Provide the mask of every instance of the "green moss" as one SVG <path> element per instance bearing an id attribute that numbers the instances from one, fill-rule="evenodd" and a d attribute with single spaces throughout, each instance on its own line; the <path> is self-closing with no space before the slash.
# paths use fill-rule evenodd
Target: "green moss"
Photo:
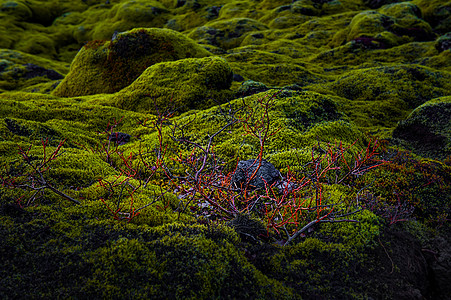
<path id="1" fill-rule="evenodd" d="M 153 28 L 151 27 L 160 28 L 166 23 L 168 16 L 168 10 L 158 1 L 123 1 L 117 4 L 116 4 L 108 11 L 106 6 L 105 8 L 105 12 L 103 16 L 96 11 L 92 11 L 93 14 L 97 14 L 99 22 L 94 25 L 90 33 L 91 35 L 89 40 L 104 39 L 109 39 L 115 32 L 120 32 L 130 30 L 134 28 L 144 27 Z M 101 18 L 107 16 L 105 17 L 109 20 L 106 22 Z M 88 21 L 86 25 L 92 24 L 92 21 Z"/>
<path id="2" fill-rule="evenodd" d="M 148 67 L 156 63 L 192 57 L 202 57 L 209 56 L 208 52 L 183 35 L 172 30 L 155 28 L 145 29 L 141 28 L 118 34 L 114 40 L 106 42 L 101 41 L 91 42 L 84 46 L 72 63 L 71 70 L 64 80 L 54 91 L 55 95 L 66 97 L 116 92 L 132 83 Z M 160 49 L 155 52 L 151 49 Z"/>
<path id="3" fill-rule="evenodd" d="M 293 1 L 285 0 L 277 0 L 273 1 L 269 0 L 263 0 L 258 3 L 256 7 L 257 8 L 261 10 L 270 10 L 276 8 L 276 7 L 286 5 L 292 2 Z"/>
<path id="4" fill-rule="evenodd" d="M 184 14 L 178 14 L 167 22 L 164 27 L 173 30 L 182 32 L 202 25 L 206 22 L 206 17 L 201 15 L 199 11 L 189 11 Z"/>
<path id="5" fill-rule="evenodd" d="M 43 34 L 37 35 L 33 33 L 28 34 L 24 34 L 23 39 L 18 43 L 16 43 L 15 48 L 20 51 L 32 54 L 39 54 L 47 58 L 52 58 L 56 57 L 56 51 L 54 43 L 52 38 Z"/>
<path id="6" fill-rule="evenodd" d="M 216 21 L 208 23 L 191 31 L 187 36 L 202 44 L 208 44 L 220 47 L 224 49 L 229 49 L 234 48 L 240 45 L 246 35 L 252 32 L 258 32 L 267 29 L 267 26 L 253 19 L 247 18 L 235 18 L 222 21 Z"/>
<path id="7" fill-rule="evenodd" d="M 64 149 L 64 151 L 61 155 L 52 165 L 52 169 L 48 172 L 48 176 L 60 186 L 72 188 L 79 188 L 91 184 L 91 183 L 107 176 L 108 175 L 116 173 L 114 169 L 108 164 L 97 154 L 77 149 Z M 46 151 L 51 151 L 54 149 L 51 148 Z"/>
<path id="8" fill-rule="evenodd" d="M 419 106 L 404 120 L 398 124 L 393 133 L 393 137 L 401 139 L 412 145 L 414 151 L 423 156 L 439 159 L 445 158 L 451 155 L 451 126 L 449 120 L 449 116 L 451 112 L 451 97 L 441 97 L 429 101 Z"/>
<path id="9" fill-rule="evenodd" d="M 112 107 L 108 107 L 92 104 L 84 103 L 79 99 L 62 99 L 55 96 L 40 94 L 32 94 L 20 92 L 6 93 L 0 95 L 1 102 L 0 115 L 13 120 L 9 129 L 5 120 L 0 121 L 0 133 L 3 140 L 23 141 L 29 143 L 40 142 L 40 139 L 48 137 L 54 140 L 67 139 L 66 146 L 82 148 L 88 151 L 106 155 L 100 146 L 108 142 L 108 134 L 104 131 L 111 130 L 110 126 L 117 122 L 119 123 L 113 129 L 133 136 L 141 135 L 142 129 L 137 123 L 138 120 L 145 120 L 152 117 L 151 115 L 126 111 Z M 31 97 L 32 101 L 26 100 Z"/>
<path id="10" fill-rule="evenodd" d="M 373 213 L 367 210 L 365 210 L 349 217 L 360 222 L 356 223 L 352 222 L 345 222 L 337 224 L 330 223 L 322 224 L 320 230 L 321 234 L 328 235 L 332 235 L 344 245 L 344 247 L 349 248 L 357 252 L 361 249 L 368 247 L 374 247 L 376 244 L 376 238 L 380 235 L 381 225 L 377 216 Z"/>
<path id="11" fill-rule="evenodd" d="M 238 1 L 234 0 L 80 1 L 0 0 L 0 117 L 0 237 L 0 298 L 283 298 L 395 299 L 405 297 L 441 298 L 436 262 L 426 266 L 429 244 L 418 245 L 404 231 L 413 232 L 424 243 L 432 234 L 424 226 L 439 227 L 449 218 L 450 187 L 448 106 L 450 91 L 451 52 L 448 48 L 449 1 L 289 0 Z M 344 201 L 336 210 L 355 200 L 356 194 L 363 187 L 359 204 L 373 198 L 390 209 L 400 203 L 415 206 L 416 221 L 390 227 L 366 210 L 352 216 L 361 223 L 322 223 L 286 247 L 271 244 L 271 238 L 257 242 L 247 240 L 248 235 L 264 233 L 261 219 L 232 220 L 232 229 L 209 218 L 198 219 L 189 207 L 183 212 L 178 178 L 169 182 L 161 170 L 151 177 L 160 144 L 153 123 L 157 109 L 179 109 L 163 126 L 165 160 L 179 176 L 187 169 L 171 160 L 175 155 L 190 156 L 194 148 L 171 140 L 171 125 L 183 126 L 185 137 L 202 145 L 229 120 L 223 113 L 241 108 L 235 116 L 243 118 L 252 110 L 258 117 L 264 114 L 256 99 L 274 96 L 274 104 L 269 113 L 271 128 L 280 130 L 266 141 L 263 156 L 284 174 L 289 170 L 303 177 L 313 156 L 330 146 L 355 144 L 346 159 L 365 149 L 369 138 L 361 130 L 379 134 L 393 144 L 412 150 L 416 155 L 390 150 L 383 155 L 389 162 L 341 185 L 333 184 L 335 173 L 323 180 L 324 201 Z M 8 179 L 20 180 L 26 166 L 17 148 L 30 149 L 33 164 L 43 157 L 41 138 L 49 138 L 48 154 L 55 149 L 60 140 L 67 139 L 60 155 L 43 174 L 51 184 L 81 202 L 78 206 L 46 188 L 32 204 L 27 202 L 34 192 L 10 187 Z M 239 122 L 215 137 L 212 148 L 225 172 L 233 170 L 238 160 L 255 158 L 260 150 L 258 140 L 248 134 Z M 130 134 L 130 141 L 121 145 L 107 139 L 111 131 Z M 127 165 L 137 170 L 133 178 L 126 178 Z M 375 213 L 393 222 L 387 212 L 375 209 Z M 67 76 L 61 84 L 51 71 Z M 79 51 L 70 71 L 68 64 Z M 149 127 L 138 125 L 145 119 Z"/>
<path id="12" fill-rule="evenodd" d="M 310 157 L 309 149 L 320 141 L 325 143 L 340 140 L 349 145 L 359 139 L 359 149 L 364 146 L 364 136 L 356 127 L 342 119 L 342 115 L 338 111 L 335 103 L 331 98 L 312 92 L 283 91 L 277 95 L 274 107 L 270 112 L 271 124 L 272 128 L 280 128 L 278 134 L 271 138 L 265 146 L 265 156 L 282 171 L 286 173 L 288 166 L 295 168 L 307 162 Z M 249 159 L 255 157 L 260 150 L 257 139 L 244 135 L 244 130 L 240 125 L 236 125 L 216 136 L 214 141 L 216 154 L 230 165 L 236 164 L 236 158 Z M 226 120 L 217 107 L 213 107 L 201 112 L 191 111 L 172 120 L 178 124 L 186 124 L 185 134 L 194 141 L 202 144 L 206 142 L 205 138 L 214 133 L 226 124 Z M 255 102 L 258 98 L 268 98 L 276 94 L 276 90 L 269 91 L 257 94 L 241 99 L 237 99 L 221 107 L 227 112 L 229 106 L 234 109 L 244 106 L 244 111 L 238 114 L 244 114 L 247 108 L 261 110 Z M 156 132 L 150 132 L 146 135 L 143 135 L 140 143 L 141 147 L 153 149 L 157 146 Z M 297 149 L 306 153 L 301 160 L 296 162 L 296 156 L 292 149 Z M 170 149 L 180 147 L 165 136 Z M 130 150 L 138 148 L 138 143 L 124 146 Z M 170 134 L 169 129 L 165 128 L 164 135 Z"/>
<path id="13" fill-rule="evenodd" d="M 112 100 L 115 106 L 125 109 L 145 112 L 146 111 L 153 111 L 174 105 L 182 112 L 191 109 L 204 109 L 214 104 L 223 102 L 230 96 L 231 92 L 227 90 L 230 86 L 232 78 L 232 73 L 230 68 L 225 60 L 217 57 L 211 57 L 200 59 L 184 59 L 173 62 L 168 62 L 156 64 L 147 69 L 143 74 L 128 87 L 113 95 Z"/>
<path id="14" fill-rule="evenodd" d="M 70 209 L 59 207 L 48 209 L 42 207 L 30 210 L 40 214 L 33 216 L 29 214 L 22 219 L 5 215 L 11 213 L 2 206 L 0 221 L 2 263 L 7 268 L 21 262 L 15 270 L 20 273 L 1 272 L 2 296 L 18 296 L 13 287 L 18 284 L 22 286 L 21 295 L 31 295 L 36 291 L 31 288 L 35 283 L 40 283 L 39 295 L 51 297 L 57 295 L 120 298 L 126 294 L 135 297 L 178 298 L 210 298 L 214 296 L 236 298 L 243 295 L 248 297 L 292 299 L 293 292 L 274 280 L 267 277 L 250 264 L 237 248 L 239 240 L 235 232 L 230 228 L 223 226 L 207 226 L 174 224 L 151 228 L 129 224 L 127 228 L 97 221 L 103 215 L 97 214 L 86 220 L 87 215 L 73 214 L 73 205 Z M 31 265 L 34 270 L 34 279 L 30 277 L 31 273 L 27 270 Z M 47 222 L 50 218 L 55 221 Z M 16 225 L 11 227 L 11 222 Z"/>
<path id="15" fill-rule="evenodd" d="M 312 297 L 320 294 L 327 297 L 331 296 L 343 298 L 350 297 L 353 292 L 361 291 L 356 275 L 360 266 L 365 264 L 365 258 L 362 254 L 362 247 L 372 248 L 375 244 L 375 240 L 379 235 L 379 228 L 377 224 L 377 218 L 368 211 L 362 214 L 353 216 L 361 221 L 361 223 L 342 223 L 321 225 L 313 235 L 317 237 L 306 238 L 292 247 L 283 248 L 276 254 L 271 257 L 265 264 L 275 278 L 284 279 L 288 286 L 295 288 L 304 297 Z M 339 288 L 345 284 L 348 288 Z M 346 236 L 354 237 L 348 240 Z"/>
<path id="16" fill-rule="evenodd" d="M 396 122 L 406 117 L 410 109 L 420 105 L 430 99 L 447 94 L 451 87 L 448 83 L 448 73 L 437 73 L 433 70 L 419 66 L 400 65 L 396 66 L 364 69 L 351 71 L 341 77 L 328 85 L 338 96 L 342 97 L 342 102 L 345 110 L 353 121 L 358 125 L 364 127 L 370 127 L 377 126 L 394 128 Z M 309 87 L 315 91 L 316 86 Z"/>
<path id="17" fill-rule="evenodd" d="M 341 115 L 338 111 L 337 104 L 330 98 L 326 96 L 312 92 L 300 92 L 294 94 L 292 98 L 287 99 L 285 98 L 286 101 L 281 101 L 276 104 L 276 107 L 283 110 L 289 120 L 291 126 L 302 132 L 312 126 L 312 124 L 321 122 L 334 121 L 340 119 Z"/>
<path id="18" fill-rule="evenodd" d="M 23 88 L 42 83 L 46 83 L 55 84 L 55 79 L 61 79 L 68 72 L 68 68 L 64 63 L 56 62 L 52 60 L 34 55 L 27 54 L 23 52 L 5 49 L 1 49 L 0 52 L 0 88 L 7 90 L 19 90 Z"/>
<path id="19" fill-rule="evenodd" d="M 195 298 L 226 297 L 234 298 L 239 296 L 252 297 L 267 297 L 276 296 L 280 298 L 287 298 L 290 294 L 287 289 L 268 279 L 243 260 L 243 256 L 236 251 L 229 240 L 213 238 L 204 227 L 177 227 L 171 226 L 144 233 L 155 237 L 147 242 L 128 239 L 121 239 L 89 255 L 87 260 L 94 264 L 94 270 L 93 278 L 86 288 L 101 292 L 101 296 L 119 296 L 124 286 L 129 286 L 133 282 L 131 293 L 142 293 L 148 297 L 171 297 Z M 124 272 L 131 275 L 125 277 L 116 275 Z M 118 265 L 113 262 L 122 260 L 123 264 Z M 218 229 L 213 229 L 212 234 Z M 240 277 L 240 282 L 235 280 Z M 145 283 L 141 280 L 145 278 Z"/>
<path id="20" fill-rule="evenodd" d="M 423 0 L 415 0 L 412 2 L 420 7 L 423 13 L 425 20 L 429 22 L 433 27 L 435 31 L 443 34 L 450 31 L 451 25 L 449 18 L 451 14 L 448 8 L 450 4 L 450 1 L 430 0 L 431 1 Z"/>
<path id="21" fill-rule="evenodd" d="M 400 211 L 404 211 L 402 215 L 398 215 L 390 212 L 387 217 L 388 221 L 396 221 L 399 219 L 409 219 L 415 217 L 421 220 L 429 222 L 434 226 L 439 226 L 443 219 L 450 215 L 450 200 L 449 191 L 451 187 L 450 167 L 442 162 L 434 160 L 421 158 L 404 150 L 394 149 L 388 153 L 391 158 L 389 162 L 382 166 L 369 172 L 358 180 L 358 186 L 362 187 L 372 182 L 368 189 L 381 203 L 393 206 Z M 405 214 L 409 208 L 415 209 L 410 213 Z"/>
<path id="22" fill-rule="evenodd" d="M 377 11 L 364 11 L 354 16 L 350 24 L 340 32 L 335 35 L 334 41 L 334 45 L 337 46 L 342 43 L 352 41 L 361 41 L 362 38 L 366 39 L 370 38 L 379 43 L 375 48 L 388 48 L 396 46 L 416 40 L 417 41 L 432 40 L 434 37 L 431 26 L 421 18 L 421 11 L 416 5 L 409 3 L 395 3 L 383 7 Z"/>
<path id="23" fill-rule="evenodd" d="M 248 79 L 260 82 L 270 86 L 282 86 L 295 83 L 302 86 L 319 82 L 324 82 L 322 76 L 308 70 L 303 63 L 298 63 L 288 56 L 284 54 L 280 54 L 272 53 L 268 51 L 256 50 L 246 47 L 234 49 L 230 54 L 225 56 L 234 72 Z M 261 64 L 262 61 L 266 63 Z"/>
<path id="24" fill-rule="evenodd" d="M 0 10 L 2 13 L 6 13 L 15 17 L 22 21 L 25 21 L 31 18 L 32 14 L 32 12 L 28 6 L 24 3 L 21 1 L 2 1 L 1 5 L 0 6 Z"/>
<path id="25" fill-rule="evenodd" d="M 249 18 L 257 20 L 263 15 L 262 11 L 255 10 L 255 4 L 251 2 L 247 1 L 234 1 L 225 4 L 220 8 L 218 19 L 225 20 L 229 20 L 235 18 Z"/>

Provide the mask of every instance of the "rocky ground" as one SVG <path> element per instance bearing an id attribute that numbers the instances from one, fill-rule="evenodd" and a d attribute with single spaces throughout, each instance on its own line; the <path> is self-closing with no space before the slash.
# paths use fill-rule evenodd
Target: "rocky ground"
<path id="1" fill-rule="evenodd" d="M 415 299 L 450 299 L 450 288 L 451 104 L 451 1 L 442 0 L 178 0 L 114 0 L 0 1 L 0 292 L 0 298 L 110 298 Z M 255 189 L 238 188 L 239 181 L 247 183 L 243 167 L 256 161 L 260 161 L 263 182 L 247 181 Z M 286 199 L 297 201 L 295 213 Z"/>

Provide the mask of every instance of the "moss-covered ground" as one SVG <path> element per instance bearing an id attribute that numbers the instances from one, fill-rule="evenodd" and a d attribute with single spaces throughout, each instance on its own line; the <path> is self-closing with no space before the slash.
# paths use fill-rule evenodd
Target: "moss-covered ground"
<path id="1" fill-rule="evenodd" d="M 435 0 L 245 0 L 86 0 L 80 1 L 0 0 L 0 299 L 82 298 L 86 299 L 451 299 L 451 244 L 450 240 L 451 184 L 451 2 Z M 349 148 L 329 173 L 301 191 L 296 201 L 322 198 L 314 213 L 304 201 L 293 219 L 283 227 L 276 227 L 287 214 L 288 208 L 275 217 L 270 215 L 268 191 L 242 191 L 241 195 L 218 198 L 222 191 L 235 192 L 227 174 L 232 174 L 239 161 L 261 157 L 273 164 L 283 177 L 315 178 L 309 168 L 331 152 Z M 370 156 L 373 139 L 380 141 L 377 158 L 384 163 L 374 167 L 370 163 L 340 179 L 352 158 Z M 287 239 L 330 204 L 344 215 L 335 222 L 317 223 L 291 240 Z M 226 208 L 243 204 L 248 194 L 261 194 L 251 213 L 229 214 L 211 206 L 215 198 Z M 189 186 L 188 174 L 193 174 L 194 167 L 210 186 Z M 202 151 L 208 149 L 218 164 L 208 160 L 202 170 Z M 257 134 L 268 130 L 272 134 L 265 139 L 263 151 Z M 285 192 L 290 191 L 290 183 L 284 182 Z M 274 193 L 283 198 L 283 190 Z"/>

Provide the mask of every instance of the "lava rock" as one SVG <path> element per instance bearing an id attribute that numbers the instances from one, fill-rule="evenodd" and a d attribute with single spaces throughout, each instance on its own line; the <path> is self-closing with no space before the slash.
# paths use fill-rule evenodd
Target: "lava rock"
<path id="1" fill-rule="evenodd" d="M 35 77 L 44 76 L 45 76 L 52 80 L 57 80 L 62 79 L 65 77 L 53 70 L 44 68 L 31 63 L 29 63 L 25 65 L 26 69 L 24 76 L 26 79 L 30 79 Z"/>
<path id="2" fill-rule="evenodd" d="M 131 136 L 128 134 L 120 132 L 113 132 L 109 137 L 109 141 L 115 142 L 115 143 L 119 145 L 123 145 L 129 142 L 130 142 L 130 140 Z"/>
<path id="3" fill-rule="evenodd" d="M 251 160 L 240 161 L 234 174 L 232 178 L 232 183 L 238 187 L 243 188 L 247 187 L 244 185 L 249 184 L 249 187 L 257 189 L 264 189 L 266 184 L 271 185 L 275 182 L 281 179 L 281 173 L 269 162 L 263 159 L 262 158 L 261 165 L 253 179 L 249 181 L 250 178 L 257 168 L 258 168 L 259 164 L 258 160 L 250 159 Z"/>

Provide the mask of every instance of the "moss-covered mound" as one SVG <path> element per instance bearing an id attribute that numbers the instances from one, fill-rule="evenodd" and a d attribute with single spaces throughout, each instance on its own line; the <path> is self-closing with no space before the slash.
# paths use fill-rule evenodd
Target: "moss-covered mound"
<path id="1" fill-rule="evenodd" d="M 129 85 L 148 67 L 160 62 L 177 60 L 192 57 L 204 57 L 210 55 L 210 53 L 181 34 L 167 29 L 147 29 L 143 28 L 117 34 L 111 41 L 93 41 L 84 46 L 75 58 L 71 66 L 71 70 L 54 92 L 55 95 L 66 97 L 116 92 Z"/>
<path id="2" fill-rule="evenodd" d="M 418 107 L 409 115 L 407 119 L 399 123 L 393 133 L 393 137 L 401 139 L 411 144 L 415 152 L 425 156 L 437 159 L 443 159 L 451 156 L 451 96 L 433 99 Z"/>
<path id="3" fill-rule="evenodd" d="M 447 72 L 437 72 L 433 69 L 415 65 L 393 65 L 391 66 L 360 69 L 348 72 L 331 83 L 311 85 L 310 89 L 339 96 L 349 116 L 360 126 L 369 128 L 378 126 L 392 128 L 401 120 L 407 116 L 407 112 L 434 98 L 449 95 L 451 88 L 451 74 Z"/>
<path id="4" fill-rule="evenodd" d="M 180 111 L 186 111 L 192 109 L 204 109 L 218 103 L 222 103 L 231 95 L 230 88 L 232 81 L 232 71 L 228 64 L 224 59 L 217 57 L 210 57 L 201 59 L 183 59 L 173 62 L 165 62 L 153 65 L 145 70 L 132 84 L 113 95 L 113 105 L 123 109 L 138 111 L 154 111 L 173 105 Z"/>
<path id="5" fill-rule="evenodd" d="M 293 292 L 275 280 L 267 277 L 249 263 L 241 251 L 237 248 L 239 240 L 235 232 L 230 228 L 222 226 L 209 227 L 197 225 L 171 224 L 154 227 L 146 225 L 111 226 L 100 221 L 86 219 L 86 209 L 59 208 L 60 212 L 55 214 L 52 210 L 36 209 L 32 211 L 25 211 L 15 206 L 2 206 L 1 211 L 1 224 L 0 229 L 3 238 L 0 243 L 1 263 L 6 268 L 1 269 L 1 283 L 0 294 L 2 298 L 17 297 L 36 297 L 36 288 L 40 297 L 58 297 L 121 298 L 125 296 L 130 297 L 163 299 L 170 298 L 208 298 L 215 297 L 238 298 L 242 296 L 254 298 L 276 298 L 291 299 Z M 56 222 L 49 227 L 44 221 L 50 217 Z M 18 285 L 22 286 L 20 291 L 14 287 Z M 16 272 L 9 272 L 9 268 L 14 268 Z M 9 226 L 15 226 L 14 230 L 9 230 Z"/>
<path id="6" fill-rule="evenodd" d="M 188 36 L 198 42 L 220 47 L 220 48 L 227 49 L 234 48 L 240 45 L 247 32 L 261 31 L 267 29 L 267 26 L 255 20 L 247 18 L 233 18 L 226 20 L 209 23 L 192 31 Z"/>
<path id="7" fill-rule="evenodd" d="M 54 89 L 59 84 L 59 80 L 63 79 L 65 74 L 69 71 L 65 63 L 54 61 L 37 56 L 9 49 L 0 49 L 0 91 L 5 90 L 16 90 L 27 89 L 32 90 L 35 92 L 48 93 Z M 46 85 L 48 89 L 41 89 L 37 86 L 42 86 Z"/>
<path id="8" fill-rule="evenodd" d="M 0 298 L 185 299 L 450 299 L 451 131 L 451 2 L 438 0 L 85 0 L 0 0 Z M 235 170 L 243 160 L 263 166 L 256 172 L 243 171 L 250 182 L 235 182 Z M 250 177 L 264 174 L 266 166 L 281 176 L 257 188 Z"/>
<path id="9" fill-rule="evenodd" d="M 429 23 L 422 19 L 422 13 L 418 6 L 412 3 L 402 2 L 382 6 L 378 11 L 366 11 L 359 13 L 353 17 L 348 27 L 337 33 L 334 38 L 334 43 L 341 44 L 341 43 L 353 41 L 360 44 L 365 47 L 374 49 L 394 47 L 407 42 L 433 40 L 435 36 Z"/>

